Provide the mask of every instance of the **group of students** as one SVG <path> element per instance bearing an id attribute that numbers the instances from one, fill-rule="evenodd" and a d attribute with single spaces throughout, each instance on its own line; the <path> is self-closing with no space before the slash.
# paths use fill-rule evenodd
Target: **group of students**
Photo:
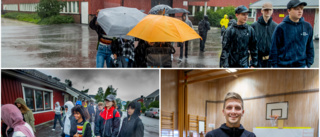
<path id="1" fill-rule="evenodd" d="M 238 20 L 228 24 L 227 14 L 221 21 L 222 33 L 222 51 L 220 59 L 220 67 L 228 68 L 237 67 L 235 68 L 272 67 L 281 67 L 285 68 L 289 67 L 304 68 L 308 68 L 313 64 L 314 60 L 313 31 L 311 24 L 306 22 L 302 16 L 304 7 L 308 3 L 297 0 L 291 0 L 287 5 L 288 17 L 287 15 L 279 25 L 272 20 L 273 8 L 271 3 L 267 2 L 263 4 L 261 12 L 262 16 L 250 26 L 246 24 L 248 17 L 248 13 L 252 13 L 245 6 L 241 5 L 235 9 L 235 13 Z"/>
<path id="2" fill-rule="evenodd" d="M 55 107 L 55 114 L 53 130 L 55 130 L 56 120 L 59 120 L 62 129 L 60 137 L 94 137 L 92 136 L 101 137 L 144 137 L 144 126 L 140 118 L 139 119 L 141 107 L 140 103 L 136 102 L 132 102 L 128 105 L 127 112 L 127 117 L 123 119 L 121 130 L 120 127 L 121 117 L 122 113 L 120 109 L 117 111 L 117 104 L 113 95 L 108 95 L 105 100 L 105 103 L 99 101 L 96 113 L 89 113 L 88 109 L 83 106 L 81 101 L 77 101 L 75 106 L 71 101 L 67 101 L 64 105 L 65 114 L 61 123 L 62 109 L 58 102 L 56 102 Z M 22 98 L 18 98 L 15 102 L 15 105 L 11 104 L 2 105 L 1 109 L 2 130 L 2 137 L 35 137 L 34 118 L 31 110 L 27 106 L 25 102 Z M 94 130 L 92 130 L 91 120 L 93 116 L 95 117 L 94 124 Z"/>

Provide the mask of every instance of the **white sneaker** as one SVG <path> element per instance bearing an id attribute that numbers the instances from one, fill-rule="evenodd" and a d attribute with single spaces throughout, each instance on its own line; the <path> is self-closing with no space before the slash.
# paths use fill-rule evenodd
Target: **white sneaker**
<path id="1" fill-rule="evenodd" d="M 63 128 L 64 127 L 61 127 L 61 131 Z"/>
<path id="2" fill-rule="evenodd" d="M 55 131 L 55 129 L 52 129 L 52 131 Z"/>

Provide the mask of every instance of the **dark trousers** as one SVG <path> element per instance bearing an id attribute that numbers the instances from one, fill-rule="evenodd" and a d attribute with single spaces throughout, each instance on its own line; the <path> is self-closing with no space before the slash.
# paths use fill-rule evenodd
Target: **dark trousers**
<path id="1" fill-rule="evenodd" d="M 259 57 L 258 60 L 258 67 L 263 68 L 271 68 L 271 64 L 270 64 L 269 60 L 263 60 L 262 57 Z"/>
<path id="2" fill-rule="evenodd" d="M 178 43 L 180 47 L 180 57 L 178 58 L 182 59 L 183 57 L 183 43 Z M 189 57 L 188 56 L 188 41 L 184 42 L 185 44 L 185 58 Z"/>
<path id="3" fill-rule="evenodd" d="M 55 114 L 54 120 L 54 124 L 53 129 L 55 129 L 57 120 L 58 119 L 61 127 L 63 127 L 63 125 L 61 119 L 61 115 L 59 114 Z"/>
<path id="4" fill-rule="evenodd" d="M 200 34 L 200 36 L 202 37 L 202 41 L 200 38 L 200 51 L 204 51 L 205 47 L 206 40 L 207 34 L 207 33 L 203 34 Z"/>

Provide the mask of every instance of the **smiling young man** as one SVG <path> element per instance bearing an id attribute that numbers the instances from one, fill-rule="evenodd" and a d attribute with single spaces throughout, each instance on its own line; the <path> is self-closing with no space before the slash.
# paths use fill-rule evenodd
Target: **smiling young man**
<path id="1" fill-rule="evenodd" d="M 244 110 L 243 101 L 240 95 L 234 92 L 229 92 L 225 97 L 222 111 L 225 117 L 226 121 L 226 123 L 222 124 L 220 127 L 220 128 L 213 130 L 207 133 L 205 137 L 256 137 L 255 134 L 244 129 L 244 128 L 240 123 L 240 121 L 244 113 Z"/>
<path id="2" fill-rule="evenodd" d="M 236 18 L 238 19 L 237 23 L 233 23 L 230 27 L 227 28 L 225 33 L 224 34 L 222 42 L 222 47 L 223 47 L 220 59 L 220 66 L 227 68 L 233 67 L 240 68 L 257 67 L 258 61 L 258 50 L 256 46 L 256 42 L 255 33 L 252 27 L 246 24 L 246 23 L 248 19 L 248 13 L 252 13 L 245 6 L 241 5 L 235 9 Z M 251 60 L 252 58 L 251 64 L 249 64 L 249 55 L 251 55 Z"/>
<path id="3" fill-rule="evenodd" d="M 287 67 L 304 68 L 309 67 L 313 64 L 314 60 L 314 56 L 313 35 L 313 31 L 312 27 L 309 22 L 304 21 L 304 19 L 302 16 L 304 7 L 308 4 L 305 2 L 301 2 L 298 0 L 291 0 L 287 5 L 287 10 L 289 15 L 285 17 L 283 21 L 277 26 L 273 34 L 272 39 L 272 44 L 270 54 L 270 58 L 269 58 L 272 67 L 282 67 L 289 68 Z"/>

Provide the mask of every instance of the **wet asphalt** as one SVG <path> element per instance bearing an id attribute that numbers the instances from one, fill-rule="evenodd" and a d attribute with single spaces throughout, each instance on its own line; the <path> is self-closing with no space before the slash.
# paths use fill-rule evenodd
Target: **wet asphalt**
<path id="1" fill-rule="evenodd" d="M 80 24 L 45 25 L 39 25 L 10 19 L 2 18 L 1 23 L 1 64 L 3 68 L 84 68 L 95 68 L 96 64 L 96 58 L 97 34 L 86 25 Z M 175 42 L 174 46 L 177 52 L 173 56 L 172 68 L 219 68 L 219 59 L 222 47 L 219 28 L 210 28 L 212 29 L 208 32 L 205 52 L 200 52 L 199 45 L 200 40 L 193 40 L 189 41 L 188 59 L 183 58 L 181 61 L 179 59 L 180 49 Z M 311 66 L 314 68 L 318 68 L 319 64 L 319 42 L 314 40 L 315 52 L 315 63 Z"/>

